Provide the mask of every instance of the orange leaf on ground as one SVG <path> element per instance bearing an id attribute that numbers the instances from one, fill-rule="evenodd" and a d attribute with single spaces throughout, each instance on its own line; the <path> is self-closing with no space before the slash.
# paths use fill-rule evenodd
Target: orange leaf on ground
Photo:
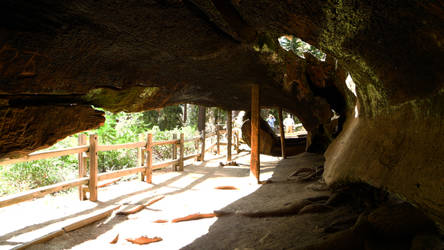
<path id="1" fill-rule="evenodd" d="M 130 210 L 125 211 L 121 211 L 116 214 L 120 215 L 127 215 L 136 213 L 140 211 L 146 207 L 143 205 L 139 205 Z"/>
<path id="2" fill-rule="evenodd" d="M 160 197 L 155 198 L 142 205 L 139 205 L 130 210 L 125 211 L 121 211 L 116 214 L 118 215 L 127 215 L 136 213 L 142 210 L 146 207 L 151 205 L 164 198 L 164 196 L 160 196 Z"/>
<path id="3" fill-rule="evenodd" d="M 119 238 L 119 234 L 117 234 L 115 238 L 109 243 L 112 244 L 116 244 L 117 243 Z"/>
<path id="4" fill-rule="evenodd" d="M 206 218 L 211 218 L 217 216 L 213 213 L 205 214 L 195 213 L 197 214 L 192 214 L 184 217 L 178 218 L 172 220 L 173 223 L 185 221 L 196 220 Z"/>
<path id="5" fill-rule="evenodd" d="M 128 241 L 134 244 L 140 244 L 138 245 L 149 244 L 155 242 L 162 241 L 162 238 L 158 237 L 151 238 L 144 236 L 142 236 L 136 239 L 125 239 Z"/>
<path id="6" fill-rule="evenodd" d="M 161 196 L 157 198 L 151 200 L 145 204 L 143 205 L 148 206 L 149 206 L 157 202 L 158 201 L 162 200 L 165 196 Z"/>
<path id="7" fill-rule="evenodd" d="M 169 222 L 167 220 L 163 220 L 159 219 L 159 220 L 154 221 L 154 223 L 164 223 Z"/>
<path id="8" fill-rule="evenodd" d="M 215 187 L 215 189 L 226 190 L 237 190 L 239 189 L 233 186 L 217 186 L 219 187 Z"/>

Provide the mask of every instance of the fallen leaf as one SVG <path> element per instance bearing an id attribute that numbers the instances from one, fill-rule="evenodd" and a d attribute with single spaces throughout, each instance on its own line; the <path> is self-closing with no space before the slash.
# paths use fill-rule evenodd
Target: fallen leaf
<path id="1" fill-rule="evenodd" d="M 150 238 L 145 236 L 141 236 L 141 237 L 134 239 L 125 239 L 128 241 L 134 244 L 140 244 L 138 245 L 149 244 L 155 242 L 162 241 L 162 238 L 158 237 Z"/>
<path id="2" fill-rule="evenodd" d="M 142 205 L 139 205 L 130 210 L 122 211 L 118 212 L 117 215 L 127 215 L 136 213 L 142 210 L 146 207 L 151 205 L 164 198 L 164 196 L 160 196 L 160 197 L 155 198 L 146 203 Z"/>
<path id="3" fill-rule="evenodd" d="M 237 190 L 239 189 L 233 186 L 217 186 L 219 187 L 215 187 L 215 189 L 226 190 Z"/>
<path id="4" fill-rule="evenodd" d="M 151 200 L 145 204 L 143 205 L 148 206 L 149 206 L 157 202 L 158 201 L 162 200 L 165 196 L 161 196 L 157 198 L 155 198 Z"/>
<path id="5" fill-rule="evenodd" d="M 109 243 L 112 244 L 116 244 L 117 243 L 119 238 L 119 234 L 117 234 L 115 238 Z"/>
<path id="6" fill-rule="evenodd" d="M 163 220 L 159 219 L 159 220 L 154 221 L 154 223 L 164 223 L 169 222 L 167 220 Z"/>
<path id="7" fill-rule="evenodd" d="M 185 221 L 196 220 L 206 218 L 210 218 L 215 217 L 217 216 L 213 213 L 204 214 L 196 213 L 197 214 L 192 214 L 184 217 L 178 218 L 172 220 L 173 223 Z"/>
<path id="8" fill-rule="evenodd" d="M 121 211 L 116 214 L 118 215 L 127 215 L 136 213 L 140 211 L 146 207 L 143 205 L 139 205 L 130 210 L 125 211 Z"/>

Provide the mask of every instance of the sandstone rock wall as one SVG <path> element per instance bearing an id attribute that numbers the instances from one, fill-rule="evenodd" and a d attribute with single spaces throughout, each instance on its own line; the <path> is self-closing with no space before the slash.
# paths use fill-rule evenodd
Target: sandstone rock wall
<path id="1" fill-rule="evenodd" d="M 324 177 L 327 183 L 331 185 L 339 184 L 343 182 L 365 182 L 377 187 L 385 189 L 397 195 L 424 210 L 437 222 L 444 226 L 444 197 L 443 193 L 444 187 L 444 148 L 441 144 L 444 140 L 444 92 L 442 91 L 431 97 L 407 102 L 383 110 L 379 110 L 378 115 L 370 119 L 364 116 L 357 117 L 350 115 L 341 134 L 329 147 L 325 154 L 326 159 Z"/>
<path id="2" fill-rule="evenodd" d="M 36 150 L 51 146 L 61 139 L 74 133 L 91 129 L 96 128 L 103 124 L 105 120 L 104 116 L 104 112 L 95 110 L 88 106 L 80 106 L 67 107 L 61 106 L 33 106 L 6 108 L 0 108 L 0 158 L 13 158 L 18 157 Z"/>

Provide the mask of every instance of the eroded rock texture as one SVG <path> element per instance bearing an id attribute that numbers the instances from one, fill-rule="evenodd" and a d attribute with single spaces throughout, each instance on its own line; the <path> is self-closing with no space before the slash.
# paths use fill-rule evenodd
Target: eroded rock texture
<path id="1" fill-rule="evenodd" d="M 20 107 L 0 108 L 0 139 L 1 143 L 0 154 L 2 158 L 9 157 L 13 158 L 25 154 L 27 154 L 37 149 L 48 147 L 56 143 L 59 138 L 63 138 L 79 131 L 96 128 L 103 124 L 105 120 L 103 112 L 95 110 L 88 106 L 75 106 L 68 108 L 61 106 L 28 106 L 24 107 Z"/>
<path id="2" fill-rule="evenodd" d="M 337 1 L 203 0 L 93 1 L 7 0 L 0 3 L 0 107 L 4 114 L 2 123 L 17 130 L 2 130 L 0 157 L 22 154 L 48 145 L 69 134 L 98 126 L 103 120 L 88 108 L 78 108 L 91 104 L 114 111 L 139 111 L 184 102 L 223 107 L 229 109 L 249 109 L 250 84 L 261 84 L 261 102 L 263 107 L 280 106 L 298 116 L 309 133 L 309 151 L 326 153 L 325 178 L 329 185 L 345 181 L 363 181 L 397 194 L 427 212 L 436 222 L 444 224 L 444 167 L 443 85 L 444 81 L 443 62 L 444 7 L 440 1 Z M 313 58 L 302 59 L 278 47 L 277 38 L 283 35 L 294 35 L 328 53 L 327 62 L 320 62 Z M 56 132 L 32 133 L 32 128 L 48 131 L 40 119 L 42 107 L 58 110 L 58 115 L 46 115 L 55 124 L 60 124 Z M 332 108 L 340 117 L 340 136 L 329 145 L 336 135 L 331 126 Z M 347 88 L 344 81 L 348 71 L 356 84 L 357 99 Z M 69 119 L 74 114 L 90 118 L 76 124 Z M 24 123 L 23 109 L 29 110 Z M 354 113 L 356 104 L 359 115 Z"/>
<path id="3" fill-rule="evenodd" d="M 249 109 L 250 84 L 254 83 L 262 86 L 263 94 L 261 100 L 264 106 L 281 106 L 296 113 L 308 129 L 316 128 L 328 121 L 331 115 L 330 106 L 325 99 L 314 94 L 310 86 L 325 85 L 325 78 L 343 77 L 343 71 L 334 69 L 331 62 L 311 64 L 280 48 L 277 41 L 277 37 L 264 31 L 260 31 L 246 23 L 234 6 L 223 1 L 126 1 L 102 2 L 78 1 L 74 3 L 61 1 L 43 1 L 32 3 L 25 1 L 7 1 L 2 4 L 1 13 L 3 27 L 0 31 L 0 58 L 1 78 L 0 93 L 6 105 L 13 97 L 15 105 L 29 106 L 47 104 L 56 105 L 91 104 L 113 111 L 140 111 L 185 102 L 216 106 L 233 109 Z"/>

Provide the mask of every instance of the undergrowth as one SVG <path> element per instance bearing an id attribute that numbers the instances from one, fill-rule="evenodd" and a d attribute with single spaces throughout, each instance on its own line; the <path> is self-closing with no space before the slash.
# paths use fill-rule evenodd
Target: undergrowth
<path id="1" fill-rule="evenodd" d="M 12 194 L 73 179 L 78 178 L 78 166 L 77 155 L 70 155 L 61 157 L 21 163 L 10 165 L 0 166 L 0 196 Z M 130 114 L 121 112 L 116 114 L 106 112 L 106 123 L 98 129 L 86 132 L 86 134 L 97 134 L 99 138 L 99 145 L 105 145 L 127 143 L 146 140 L 146 133 L 153 133 L 153 141 L 169 140 L 173 140 L 173 134 L 176 134 L 179 140 L 180 133 L 184 133 L 186 140 L 199 134 L 193 127 L 174 128 L 176 129 L 165 131 L 160 131 L 159 127 L 155 126 L 148 130 L 145 124 L 142 115 L 139 113 Z M 122 149 L 104 152 L 99 152 L 98 164 L 99 172 L 106 172 L 121 169 L 135 167 L 137 163 L 137 149 Z M 154 162 L 167 160 L 172 158 L 172 145 L 154 147 Z M 71 147 L 78 145 L 78 134 L 68 137 L 48 149 L 59 149 Z M 195 153 L 195 147 L 193 142 L 185 143 L 185 155 Z M 139 134 L 143 134 L 142 138 Z"/>

